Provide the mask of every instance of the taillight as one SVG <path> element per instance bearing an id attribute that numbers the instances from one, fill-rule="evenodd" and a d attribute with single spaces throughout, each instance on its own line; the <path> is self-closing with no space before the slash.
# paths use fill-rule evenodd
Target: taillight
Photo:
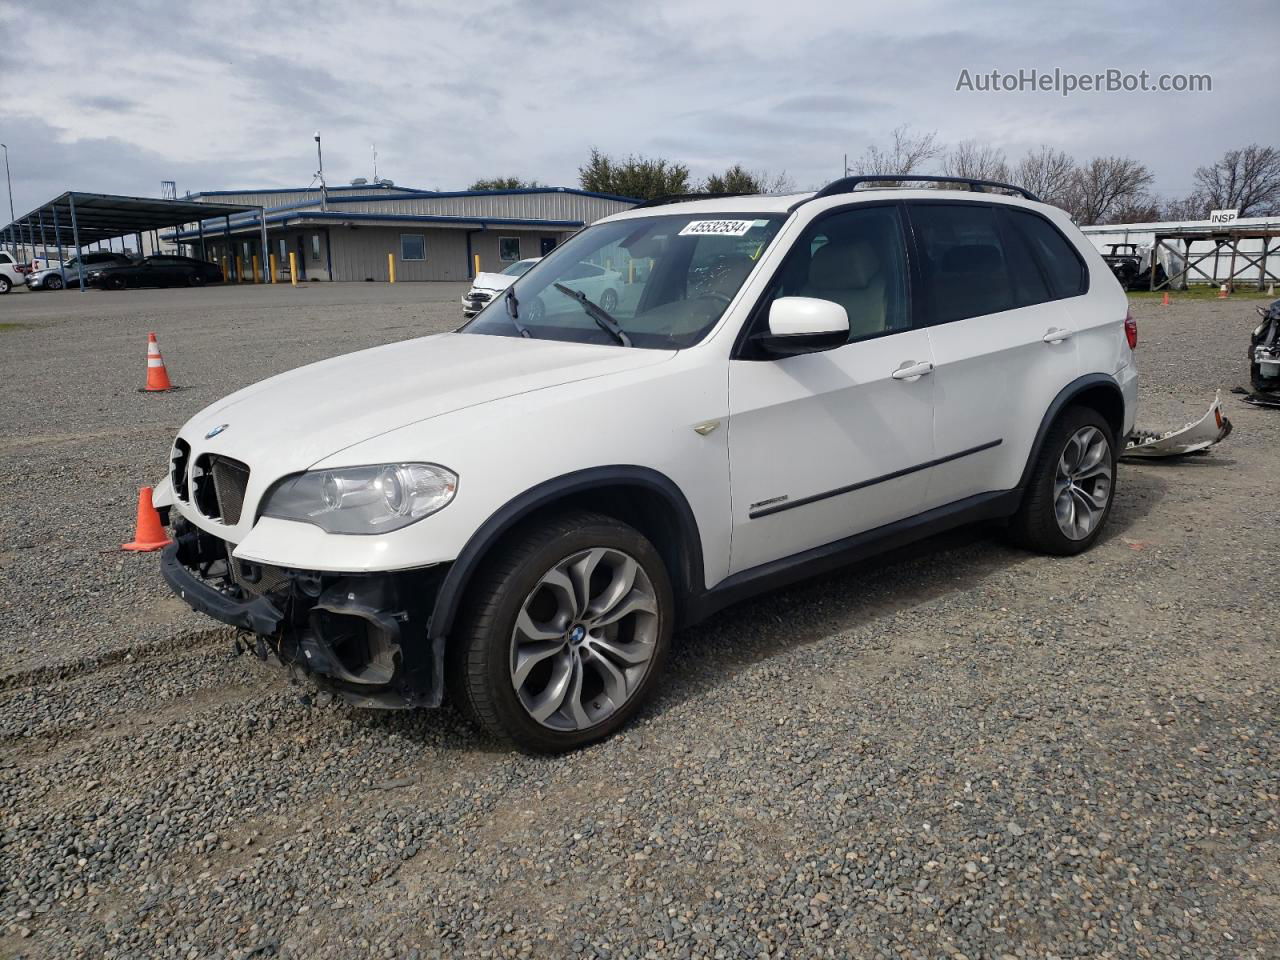
<path id="1" fill-rule="evenodd" d="M 1124 328 L 1127 341 L 1131 350 L 1136 348 L 1138 340 L 1138 334 L 1136 321 L 1131 314 L 1127 314 L 1124 321 Z"/>

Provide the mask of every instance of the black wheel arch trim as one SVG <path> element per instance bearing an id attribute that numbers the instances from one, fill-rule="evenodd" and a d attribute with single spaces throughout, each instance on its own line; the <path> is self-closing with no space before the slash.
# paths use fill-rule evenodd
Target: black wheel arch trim
<path id="1" fill-rule="evenodd" d="M 1092 373 L 1078 377 L 1061 390 L 1051 403 L 1045 414 L 1037 431 L 1023 471 L 1018 483 L 1018 489 L 1025 489 L 1030 481 L 1031 473 L 1040 454 L 1046 437 L 1053 424 L 1064 410 L 1074 401 L 1086 392 L 1099 387 L 1107 388 L 1113 392 L 1123 411 L 1124 399 L 1123 392 L 1114 377 L 1100 373 Z M 1113 437 L 1113 442 L 1120 443 L 1121 437 Z"/>
<path id="2" fill-rule="evenodd" d="M 685 598 L 705 590 L 701 537 L 694 513 L 682 491 L 670 478 L 654 469 L 637 465 L 612 465 L 583 469 L 542 482 L 509 501 L 492 514 L 471 536 L 451 566 L 436 596 L 428 630 L 429 639 L 436 641 L 446 638 L 452 628 L 468 584 L 491 548 L 517 524 L 531 515 L 571 495 L 609 486 L 638 486 L 658 495 L 671 507 L 682 541 L 683 570 L 669 570 L 677 596 L 677 621 L 685 619 L 680 614 Z"/>

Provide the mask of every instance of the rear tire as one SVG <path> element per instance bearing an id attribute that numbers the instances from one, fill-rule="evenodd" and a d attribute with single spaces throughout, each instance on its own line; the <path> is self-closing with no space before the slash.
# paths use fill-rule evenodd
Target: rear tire
<path id="1" fill-rule="evenodd" d="M 484 564 L 473 579 L 447 651 L 446 685 L 452 702 L 482 729 L 529 752 L 560 753 L 603 739 L 625 724 L 653 692 L 669 649 L 675 604 L 667 572 L 654 546 L 638 531 L 606 515 L 574 512 L 518 529 Z"/>
<path id="2" fill-rule="evenodd" d="M 0 275 L 0 295 L 9 293 L 12 287 L 12 283 L 7 276 Z"/>
<path id="3" fill-rule="evenodd" d="M 1049 430 L 1033 467 L 1030 480 L 1022 502 L 1011 523 L 1010 532 L 1016 542 L 1029 549 L 1053 555 L 1074 555 L 1089 549 L 1097 540 L 1109 517 L 1115 494 L 1117 454 L 1112 429 L 1103 416 L 1091 407 L 1073 406 L 1063 412 Z"/>

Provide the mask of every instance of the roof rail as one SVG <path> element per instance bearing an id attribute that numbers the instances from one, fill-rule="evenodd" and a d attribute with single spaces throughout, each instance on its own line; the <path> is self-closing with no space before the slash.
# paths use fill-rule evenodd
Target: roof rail
<path id="1" fill-rule="evenodd" d="M 1024 188 L 1014 185 L 997 181 L 965 177 L 928 175 L 899 174 L 897 175 L 863 175 L 846 177 L 833 181 L 812 196 L 794 205 L 791 210 L 806 202 L 829 196 L 853 192 L 860 184 L 908 181 L 960 184 L 967 185 L 972 192 L 985 192 L 989 187 L 1014 192 L 1031 201 L 1040 202 L 1038 197 Z"/>
<path id="2" fill-rule="evenodd" d="M 687 201 L 737 197 L 755 195 L 743 192 L 727 193 L 712 193 L 702 192 L 698 193 L 663 195 L 641 202 L 631 209 L 639 209 Z"/>

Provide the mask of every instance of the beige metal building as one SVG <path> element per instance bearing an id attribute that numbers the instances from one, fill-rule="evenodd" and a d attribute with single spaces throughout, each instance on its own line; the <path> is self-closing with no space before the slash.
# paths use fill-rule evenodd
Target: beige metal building
<path id="1" fill-rule="evenodd" d="M 262 224 L 258 214 L 193 222 L 165 238 L 176 241 L 187 255 L 222 263 L 230 280 L 242 272 L 250 280 L 255 256 L 263 272 L 273 256 L 277 279 L 289 279 L 289 254 L 293 252 L 301 280 L 384 281 L 389 278 L 388 254 L 394 255 L 397 281 L 460 281 L 472 278 L 477 254 L 482 272 L 498 272 L 518 260 L 543 255 L 583 225 L 636 205 L 636 200 L 566 188 L 533 188 L 512 190 L 444 192 L 419 190 L 379 183 L 328 188 L 323 196 L 318 188 L 205 192 L 188 198 L 208 202 L 259 205 L 265 210 L 268 257 L 262 251 Z"/>

